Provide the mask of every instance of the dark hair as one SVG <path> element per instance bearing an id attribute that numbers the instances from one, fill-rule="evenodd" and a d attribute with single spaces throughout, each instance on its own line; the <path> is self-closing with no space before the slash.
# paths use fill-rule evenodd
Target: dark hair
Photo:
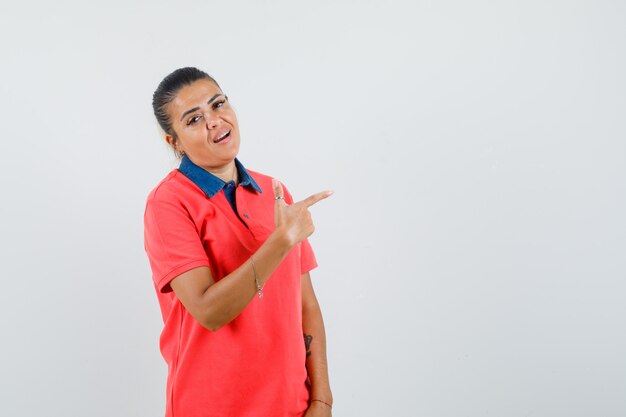
<path id="1" fill-rule="evenodd" d="M 196 81 L 204 79 L 210 80 L 219 87 L 218 83 L 208 74 L 194 67 L 184 67 L 176 70 L 165 77 L 160 83 L 154 93 L 152 103 L 155 116 L 160 126 L 166 133 L 175 137 L 175 133 L 172 126 L 169 116 L 166 110 L 167 105 L 175 98 L 180 89 L 191 84 Z"/>

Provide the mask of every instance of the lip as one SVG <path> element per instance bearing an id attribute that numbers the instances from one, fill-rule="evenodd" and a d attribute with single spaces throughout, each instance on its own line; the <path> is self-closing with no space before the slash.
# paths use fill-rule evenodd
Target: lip
<path id="1" fill-rule="evenodd" d="M 214 144 L 219 145 L 224 145 L 230 142 L 231 141 L 231 137 L 230 133 L 227 137 L 216 143 L 214 141 Z"/>
<path id="2" fill-rule="evenodd" d="M 224 144 L 229 142 L 231 138 L 232 130 L 227 128 L 218 131 L 211 139 L 214 144 Z M 219 138 L 225 135 L 226 133 L 226 137 L 218 141 L 218 137 Z"/>

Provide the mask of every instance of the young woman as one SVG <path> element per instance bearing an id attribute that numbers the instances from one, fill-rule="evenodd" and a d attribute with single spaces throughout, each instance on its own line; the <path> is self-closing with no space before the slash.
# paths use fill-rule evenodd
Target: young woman
<path id="1" fill-rule="evenodd" d="M 213 78 L 196 68 L 180 68 L 164 78 L 154 93 L 153 102 L 154 113 L 165 134 L 165 140 L 181 158 L 180 166 L 168 174 L 148 196 L 145 213 L 145 248 L 149 258 L 164 322 L 160 346 L 168 368 L 166 417 L 235 417 L 330 416 L 333 401 L 328 379 L 324 324 L 308 272 L 317 265 L 307 238 L 315 231 L 308 207 L 333 194 L 326 190 L 295 203 L 286 188 L 275 179 L 245 168 L 237 158 L 240 142 L 237 119 L 227 97 Z"/>

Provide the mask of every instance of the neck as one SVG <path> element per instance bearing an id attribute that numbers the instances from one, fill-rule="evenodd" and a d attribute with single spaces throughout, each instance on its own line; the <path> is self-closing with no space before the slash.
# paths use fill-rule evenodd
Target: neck
<path id="1" fill-rule="evenodd" d="M 238 172 L 234 160 L 228 164 L 220 167 L 204 167 L 204 169 L 219 178 L 225 182 L 231 181 L 231 180 L 238 184 Z"/>

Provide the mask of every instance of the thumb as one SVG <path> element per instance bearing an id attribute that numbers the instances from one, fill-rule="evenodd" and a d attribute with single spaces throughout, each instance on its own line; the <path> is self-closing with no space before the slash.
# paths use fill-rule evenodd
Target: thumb
<path id="1" fill-rule="evenodd" d="M 277 202 L 282 199 L 284 203 L 284 192 L 281 182 L 276 179 L 272 179 L 272 186 L 274 191 L 274 195 Z"/>

